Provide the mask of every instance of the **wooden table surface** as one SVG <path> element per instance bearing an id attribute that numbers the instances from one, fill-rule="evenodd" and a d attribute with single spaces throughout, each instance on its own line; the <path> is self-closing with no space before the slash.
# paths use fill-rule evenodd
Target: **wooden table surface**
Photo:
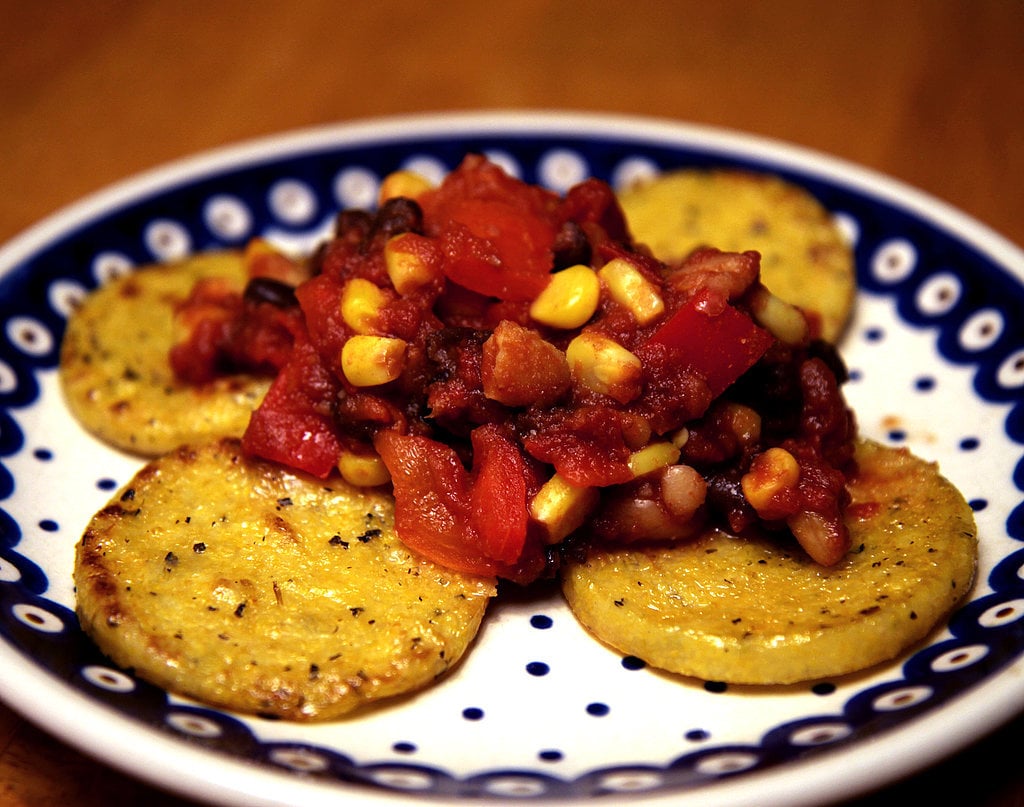
<path id="1" fill-rule="evenodd" d="M 83 195 L 138 171 L 199 150 L 297 127 L 399 113 L 495 109 L 563 109 L 638 114 L 727 127 L 777 138 L 837 155 L 905 181 L 971 214 L 1018 244 L 1024 244 L 1024 7 L 1020 0 L 889 2 L 673 2 L 669 0 L 562 2 L 539 0 L 487 4 L 472 2 L 217 2 L 34 2 L 0 0 L 0 242 Z M 110 770 L 44 734 L 10 710 L 0 706 L 0 805 L 179 805 L 188 803 Z M 894 797 L 1004 807 L 1024 805 L 1024 775 L 1002 755 L 1024 743 L 1024 722 L 1018 717 L 993 735 L 937 767 L 857 803 L 866 807 Z"/>

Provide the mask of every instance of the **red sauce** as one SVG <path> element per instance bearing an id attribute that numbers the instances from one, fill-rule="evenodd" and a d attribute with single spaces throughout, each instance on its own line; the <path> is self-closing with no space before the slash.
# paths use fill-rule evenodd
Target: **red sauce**
<path id="1" fill-rule="evenodd" d="M 793 516 L 810 511 L 842 540 L 846 473 L 852 461 L 853 419 L 839 390 L 845 373 L 835 352 L 817 341 L 785 346 L 755 320 L 746 300 L 758 285 L 758 254 L 701 250 L 679 265 L 662 264 L 632 241 L 611 188 L 595 179 L 579 184 L 562 197 L 514 179 L 480 157 L 470 156 L 437 187 L 415 199 L 390 200 L 376 212 L 348 211 L 339 216 L 335 235 L 316 251 L 291 304 L 195 293 L 192 338 L 171 356 L 177 374 L 196 383 L 239 368 L 273 374 L 274 384 L 243 437 L 245 451 L 325 478 L 334 473 L 343 452 L 384 462 L 393 482 L 399 535 L 413 548 L 452 568 L 527 582 L 552 570 L 563 538 L 536 510 L 535 496 L 553 476 L 587 491 L 586 525 L 569 537 L 601 535 L 602 540 L 684 538 L 710 519 L 739 532 L 753 528 L 785 531 Z M 530 305 L 564 266 L 581 263 L 597 271 L 613 260 L 626 261 L 657 293 L 665 312 L 644 323 L 603 284 L 599 304 L 582 327 L 561 328 L 532 319 Z M 343 369 L 340 355 L 358 331 L 342 305 L 355 280 L 373 293 L 369 333 L 401 351 L 397 374 L 378 383 L 356 383 Z M 581 334 L 601 336 L 636 359 L 635 377 L 612 388 L 581 378 L 581 366 L 568 362 L 566 349 Z M 631 464 L 641 449 L 651 444 L 680 446 L 678 462 L 690 465 L 706 479 L 706 497 L 690 509 L 661 486 L 661 466 L 638 478 Z M 799 465 L 799 480 L 776 494 L 771 506 L 757 511 L 743 495 L 743 479 L 754 457 L 772 446 L 784 448 Z M 385 248 L 412 254 L 422 273 L 412 284 L 391 279 Z M 643 511 L 644 523 L 623 523 L 621 513 Z"/>

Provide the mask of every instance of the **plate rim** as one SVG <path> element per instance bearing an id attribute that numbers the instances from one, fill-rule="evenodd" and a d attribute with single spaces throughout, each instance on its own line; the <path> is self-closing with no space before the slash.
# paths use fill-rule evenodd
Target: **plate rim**
<path id="1" fill-rule="evenodd" d="M 599 136 L 694 147 L 722 156 L 750 156 L 812 174 L 906 209 L 976 248 L 1024 284 L 1024 251 L 981 221 L 938 198 L 887 175 L 823 152 L 761 135 L 702 124 L 646 116 L 547 110 L 492 110 L 393 115 L 317 125 L 251 138 L 188 155 L 127 176 L 64 206 L 0 245 L 0 277 L 5 276 L 27 256 L 104 214 L 153 194 L 237 168 L 336 147 L 468 134 L 513 135 L 522 134 Z M 5 640 L 0 642 L 0 698 L 12 709 L 66 743 L 135 778 L 201 801 L 244 798 L 246 804 L 288 804 L 298 795 L 311 805 L 336 801 L 340 793 L 358 805 L 393 804 L 406 794 L 334 783 L 322 785 L 174 739 L 78 692 L 47 670 L 42 670 L 59 694 L 32 685 L 41 668 Z M 862 794 L 932 765 L 1017 717 L 1024 709 L 1024 647 L 1013 660 L 995 674 L 936 709 L 826 755 L 795 761 L 695 790 L 632 796 L 633 803 L 662 804 L 740 805 L 770 784 L 772 803 L 812 804 L 808 795 L 837 794 L 831 767 L 839 758 L 853 781 L 841 792 L 845 798 Z M 966 731 L 932 732 L 927 753 L 906 761 L 906 737 L 947 723 L 950 714 L 970 708 Z M 61 722 L 62 707 L 91 709 L 103 717 L 81 728 Z M 149 741 L 143 752 L 134 740 L 142 730 Z M 430 799 L 438 804 L 463 805 L 465 800 Z M 228 768 L 236 782 L 226 785 L 223 774 Z"/>

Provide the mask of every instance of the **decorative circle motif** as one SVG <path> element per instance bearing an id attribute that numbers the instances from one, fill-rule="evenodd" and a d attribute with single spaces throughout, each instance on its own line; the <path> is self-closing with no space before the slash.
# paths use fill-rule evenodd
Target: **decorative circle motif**
<path id="1" fill-rule="evenodd" d="M 815 746 L 829 744 L 849 737 L 852 733 L 851 727 L 845 723 L 833 722 L 831 723 L 822 723 L 806 726 L 793 732 L 789 739 L 793 744 L 799 746 Z"/>
<path id="2" fill-rule="evenodd" d="M 898 711 L 918 705 L 932 697 L 934 693 L 932 687 L 922 686 L 910 686 L 898 688 L 886 693 L 874 700 L 872 704 L 875 709 L 882 712 Z"/>
<path id="3" fill-rule="evenodd" d="M 49 329 L 36 319 L 28 316 L 14 316 L 7 322 L 6 333 L 8 341 L 15 347 L 28 356 L 37 357 L 48 355 L 55 348 L 55 340 Z"/>
<path id="4" fill-rule="evenodd" d="M 370 775 L 371 780 L 377 784 L 405 791 L 426 791 L 432 788 L 434 781 L 432 777 L 421 771 L 412 770 L 407 768 L 397 768 L 381 767 L 372 771 Z"/>
<path id="5" fill-rule="evenodd" d="M 992 308 L 987 308 L 975 312 L 965 321 L 958 334 L 960 346 L 966 351 L 975 352 L 986 350 L 998 341 L 1005 328 L 1005 320 L 1002 313 L 998 309 Z"/>
<path id="6" fill-rule="evenodd" d="M 425 155 L 416 155 L 407 160 L 403 164 L 403 168 L 416 174 L 424 178 L 434 185 L 440 184 L 449 169 L 444 162 L 439 159 Z"/>
<path id="7" fill-rule="evenodd" d="M 888 285 L 893 285 L 901 282 L 909 277 L 917 266 L 917 250 L 911 242 L 905 239 L 897 238 L 881 244 L 876 251 L 872 260 L 872 271 L 877 280 Z"/>
<path id="8" fill-rule="evenodd" d="M 242 200 L 235 196 L 223 194 L 219 194 L 210 198 L 204 207 L 204 219 L 212 234 L 228 241 L 238 241 L 251 234 L 253 224 L 252 215 L 248 207 Z"/>
<path id="9" fill-rule="evenodd" d="M 48 290 L 48 296 L 52 309 L 65 319 L 75 310 L 85 297 L 87 293 L 86 289 L 78 282 L 67 280 L 56 280 Z"/>
<path id="10" fill-rule="evenodd" d="M 341 171 L 336 176 L 333 184 L 335 197 L 342 209 L 355 208 L 364 208 L 369 209 L 376 206 L 380 185 L 380 179 L 374 172 L 362 167 L 352 167 Z"/>
<path id="11" fill-rule="evenodd" d="M 651 179 L 656 176 L 659 170 L 657 165 L 652 159 L 641 157 L 633 157 L 624 160 L 618 164 L 611 177 L 610 182 L 613 188 L 618 189 L 628 188 L 635 184 Z"/>
<path id="12" fill-rule="evenodd" d="M 293 179 L 285 179 L 277 182 L 272 186 L 269 195 L 269 204 L 274 214 L 281 221 L 291 225 L 298 226 L 306 224 L 311 221 L 317 210 L 317 202 L 315 194 L 307 184 Z"/>
<path id="13" fill-rule="evenodd" d="M 21 603 L 13 606 L 12 613 L 19 622 L 35 630 L 45 633 L 54 634 L 62 632 L 66 627 L 64 622 L 54 614 L 36 605 Z"/>
<path id="14" fill-rule="evenodd" d="M 0 582 L 5 583 L 14 583 L 19 581 L 22 577 L 20 570 L 12 564 L 1 558 L 0 559 Z"/>
<path id="15" fill-rule="evenodd" d="M 936 673 L 944 673 L 962 669 L 971 665 L 986 657 L 990 651 L 987 645 L 980 644 L 973 644 L 950 650 L 934 659 L 931 666 Z"/>
<path id="16" fill-rule="evenodd" d="M 662 786 L 664 782 L 664 775 L 653 771 L 639 769 L 634 771 L 618 771 L 601 777 L 598 781 L 598 785 L 601 789 L 621 793 L 634 793 L 654 790 Z"/>
<path id="17" fill-rule="evenodd" d="M 759 761 L 759 756 L 751 752 L 731 751 L 709 753 L 696 762 L 695 769 L 700 773 L 715 776 L 726 774 L 732 774 L 749 769 L 757 765 Z"/>
<path id="18" fill-rule="evenodd" d="M 166 718 L 166 722 L 172 727 L 182 733 L 196 738 L 216 738 L 221 736 L 222 730 L 219 724 L 212 720 L 193 713 L 181 712 L 170 712 Z"/>
<path id="19" fill-rule="evenodd" d="M 104 251 L 95 256 L 92 262 L 92 275 L 98 285 L 102 285 L 116 278 L 130 273 L 134 267 L 133 262 L 123 253 L 112 251 Z"/>
<path id="20" fill-rule="evenodd" d="M 287 768 L 305 773 L 321 772 L 328 769 L 329 764 L 326 758 L 307 749 L 299 748 L 279 748 L 272 750 L 269 756 L 272 761 Z"/>
<path id="21" fill-rule="evenodd" d="M 1024 616 L 1024 599 L 1015 599 L 992 606 L 981 614 L 978 619 L 978 623 L 985 628 L 992 628 L 1001 627 L 1015 622 Z"/>
<path id="22" fill-rule="evenodd" d="M 962 294 L 962 283 L 954 274 L 946 272 L 934 275 L 924 282 L 918 290 L 917 299 L 918 308 L 923 313 L 929 316 L 935 317 L 943 315 L 952 310 L 959 301 Z"/>
<path id="23" fill-rule="evenodd" d="M 7 394 L 15 391 L 18 386 L 18 378 L 16 373 L 7 362 L 0 360 L 0 394 Z"/>
<path id="24" fill-rule="evenodd" d="M 120 671 L 105 666 L 89 665 L 81 670 L 83 678 L 93 685 L 110 692 L 121 693 L 128 693 L 137 689 L 134 679 Z"/>
<path id="25" fill-rule="evenodd" d="M 524 798 L 544 795 L 547 789 L 544 783 L 532 777 L 524 776 L 502 776 L 490 779 L 485 785 L 484 789 L 488 794 L 496 796 Z"/>
<path id="26" fill-rule="evenodd" d="M 152 256 L 159 261 L 167 262 L 180 260 L 186 257 L 192 250 L 192 239 L 187 229 L 178 222 L 167 219 L 157 219 L 149 224 L 144 230 L 144 241 Z"/>
<path id="27" fill-rule="evenodd" d="M 1020 348 L 1008 356 L 1000 365 L 997 372 L 997 380 L 1000 385 L 1007 390 L 1016 389 L 1024 386 L 1024 348 Z"/>
<path id="28" fill-rule="evenodd" d="M 565 149 L 556 149 L 547 153 L 541 158 L 538 170 L 540 182 L 548 188 L 557 192 L 564 192 L 574 185 L 586 179 L 589 174 L 589 168 L 586 162 L 578 152 Z"/>

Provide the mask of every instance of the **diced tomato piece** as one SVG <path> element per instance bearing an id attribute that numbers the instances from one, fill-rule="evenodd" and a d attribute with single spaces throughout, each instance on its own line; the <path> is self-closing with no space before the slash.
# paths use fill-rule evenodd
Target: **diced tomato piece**
<path id="1" fill-rule="evenodd" d="M 321 478 L 327 477 L 336 466 L 341 446 L 333 418 L 323 410 L 322 402 L 335 399 L 338 383 L 319 360 L 319 355 L 309 342 L 303 341 L 295 345 L 291 358 L 276 377 L 262 403 L 253 414 L 242 440 L 243 449 L 246 453 L 274 461 Z"/>
<path id="2" fill-rule="evenodd" d="M 442 270 L 453 282 L 479 293 L 505 300 L 530 300 L 545 287 L 553 262 L 552 246 L 557 229 L 558 196 L 509 176 L 497 166 L 478 156 L 470 156 L 438 186 L 417 199 L 424 213 L 424 227 L 427 235 L 438 237 L 443 251 Z"/>
<path id="3" fill-rule="evenodd" d="M 771 334 L 758 326 L 743 312 L 712 294 L 699 292 L 678 309 L 648 340 L 648 344 L 664 345 L 675 355 L 679 362 L 703 376 L 713 396 L 717 397 L 757 361 L 775 341 Z"/>
<path id="4" fill-rule="evenodd" d="M 471 520 L 488 556 L 504 563 L 511 564 L 518 560 L 523 550 L 527 535 L 528 522 L 526 473 L 525 462 L 517 446 L 502 434 L 500 427 L 489 425 L 475 429 L 471 436 L 474 460 L 474 477 L 470 495 Z"/>
<path id="5" fill-rule="evenodd" d="M 527 475 L 525 462 L 515 446 L 497 427 L 481 427 L 473 437 L 475 458 L 472 472 L 466 470 L 453 448 L 428 438 L 387 430 L 376 433 L 373 444 L 391 474 L 395 499 L 396 529 L 404 544 L 445 567 L 466 573 L 525 580 L 536 575 L 544 561 L 538 543 L 528 540 Z"/>

